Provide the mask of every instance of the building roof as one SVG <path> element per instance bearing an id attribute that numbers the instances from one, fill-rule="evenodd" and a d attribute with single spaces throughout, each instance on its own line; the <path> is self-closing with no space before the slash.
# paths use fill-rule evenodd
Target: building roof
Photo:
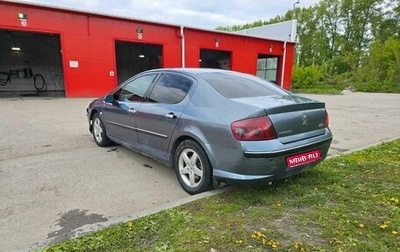
<path id="1" fill-rule="evenodd" d="M 100 12 L 84 10 L 84 9 L 73 8 L 65 7 L 60 6 L 51 4 L 35 3 L 29 1 L 19 0 L 0 0 L 2 2 L 38 7 L 60 11 L 64 11 L 73 12 L 81 14 L 90 15 L 100 16 L 109 18 L 118 19 L 156 24 L 166 26 L 182 27 L 184 28 L 203 31 L 224 34 L 232 35 L 234 36 L 251 37 L 273 41 L 293 43 L 293 42 L 286 40 L 278 39 L 271 37 L 272 38 L 266 37 L 262 37 L 258 35 L 248 34 L 242 34 L 237 32 L 233 32 L 214 30 L 196 27 L 186 26 L 179 24 L 170 23 L 155 21 L 154 20 L 140 19 L 134 17 L 115 14 L 115 15 Z"/>

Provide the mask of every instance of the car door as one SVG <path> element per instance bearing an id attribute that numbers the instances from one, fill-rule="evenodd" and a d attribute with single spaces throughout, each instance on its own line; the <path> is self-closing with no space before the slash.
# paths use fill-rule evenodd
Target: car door
<path id="1" fill-rule="evenodd" d="M 193 80 L 183 75 L 172 73 L 163 73 L 158 79 L 151 92 L 147 103 L 143 103 L 138 109 L 136 116 L 137 120 L 138 140 L 142 148 L 147 150 L 146 152 L 153 156 L 162 157 L 166 155 L 171 138 L 171 136 L 182 113 L 188 103 L 189 99 L 185 99 L 186 96 L 193 84 Z"/>
<path id="2" fill-rule="evenodd" d="M 151 73 L 129 80 L 113 93 L 114 99 L 113 103 L 105 103 L 102 113 L 102 117 L 109 136 L 128 146 L 136 146 L 138 142 L 136 123 L 136 113 L 138 109 L 146 100 L 146 93 L 157 75 L 156 73 Z"/>

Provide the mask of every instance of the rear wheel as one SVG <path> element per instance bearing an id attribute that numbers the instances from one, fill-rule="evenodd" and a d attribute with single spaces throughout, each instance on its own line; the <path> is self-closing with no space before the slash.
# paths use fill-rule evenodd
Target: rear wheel
<path id="1" fill-rule="evenodd" d="M 97 145 L 101 147 L 105 147 L 111 145 L 112 142 L 111 141 L 107 136 L 106 134 L 106 130 L 98 114 L 96 114 L 98 113 L 94 114 L 92 119 L 93 123 L 93 128 L 92 133 L 95 141 Z"/>
<path id="2" fill-rule="evenodd" d="M 174 162 L 175 171 L 179 182 L 185 191 L 192 195 L 203 192 L 209 190 L 212 186 L 212 169 L 209 161 L 205 152 L 199 144 L 191 140 L 186 140 L 180 143 L 175 153 Z"/>

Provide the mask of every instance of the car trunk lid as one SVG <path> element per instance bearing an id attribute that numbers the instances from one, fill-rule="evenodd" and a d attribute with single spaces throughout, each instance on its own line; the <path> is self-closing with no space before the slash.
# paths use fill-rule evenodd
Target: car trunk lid
<path id="1" fill-rule="evenodd" d="M 326 116 L 325 103 L 302 97 L 293 95 L 285 95 L 283 96 L 258 97 L 234 99 L 237 101 L 264 109 L 274 126 L 277 136 L 283 143 L 287 143 L 300 140 L 305 139 L 319 135 L 324 134 L 326 126 Z"/>

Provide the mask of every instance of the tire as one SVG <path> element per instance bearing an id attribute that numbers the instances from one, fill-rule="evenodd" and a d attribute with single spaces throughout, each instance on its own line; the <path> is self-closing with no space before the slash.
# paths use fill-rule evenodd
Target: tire
<path id="1" fill-rule="evenodd" d="M 9 83 L 11 82 L 11 78 L 9 74 L 10 73 L 4 72 L 0 72 L 0 85 L 2 86 L 6 86 L 8 82 Z"/>
<path id="2" fill-rule="evenodd" d="M 208 190 L 212 188 L 212 168 L 205 152 L 199 144 L 191 140 L 186 140 L 180 143 L 175 152 L 174 157 L 174 166 L 177 178 L 183 189 L 188 193 L 192 195 L 200 193 Z"/>
<path id="3" fill-rule="evenodd" d="M 47 83 L 43 75 L 41 74 L 36 74 L 34 77 L 34 86 L 37 91 L 46 91 L 47 89 Z"/>
<path id="4" fill-rule="evenodd" d="M 95 113 L 92 118 L 92 123 L 93 121 L 92 128 L 92 134 L 97 145 L 101 147 L 106 147 L 112 144 L 112 142 L 108 137 L 106 133 L 106 130 L 102 122 L 102 121 L 97 113 Z"/>

